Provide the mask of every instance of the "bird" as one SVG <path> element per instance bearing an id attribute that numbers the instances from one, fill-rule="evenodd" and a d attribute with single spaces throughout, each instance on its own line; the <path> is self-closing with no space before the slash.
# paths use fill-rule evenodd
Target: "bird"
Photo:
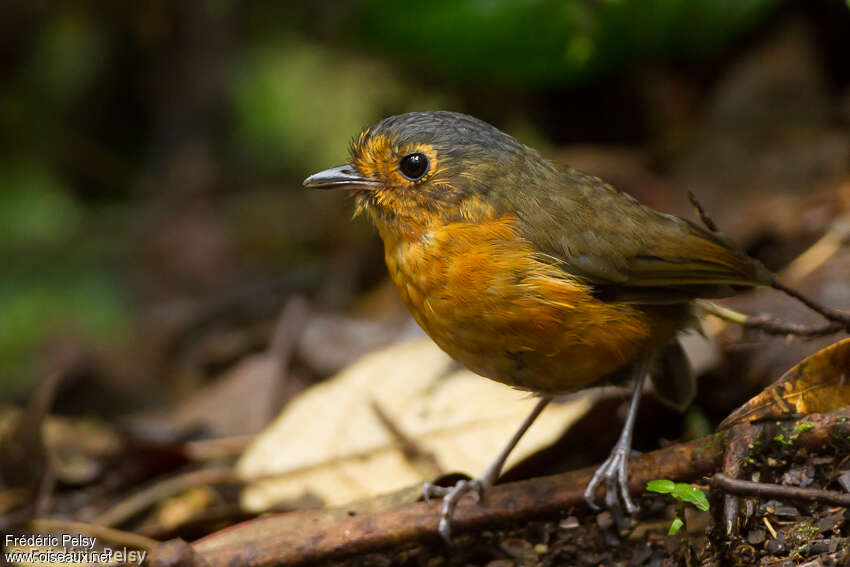
<path id="1" fill-rule="evenodd" d="M 628 462 L 639 402 L 648 376 L 662 401 L 683 409 L 696 394 L 695 380 L 677 336 L 698 325 L 695 300 L 730 296 L 744 289 L 773 284 L 775 275 L 722 234 L 704 228 L 688 220 L 654 210 L 598 178 L 552 162 L 494 126 L 469 115 L 446 111 L 423 111 L 391 116 L 364 130 L 351 141 L 348 163 L 309 176 L 302 184 L 309 189 L 346 189 L 353 194 L 356 214 L 367 214 L 382 238 L 388 274 L 413 317 L 431 339 L 453 359 L 479 375 L 538 396 L 535 407 L 500 454 L 480 476 L 446 488 L 425 483 L 424 498 L 443 497 L 438 532 L 451 541 L 451 519 L 459 500 L 469 491 L 481 495 L 494 484 L 515 444 L 554 397 L 609 383 L 635 382 L 626 420 L 608 459 L 597 469 L 584 494 L 589 505 L 597 510 L 596 492 L 604 484 L 606 507 L 632 514 L 638 510 L 628 492 Z"/>

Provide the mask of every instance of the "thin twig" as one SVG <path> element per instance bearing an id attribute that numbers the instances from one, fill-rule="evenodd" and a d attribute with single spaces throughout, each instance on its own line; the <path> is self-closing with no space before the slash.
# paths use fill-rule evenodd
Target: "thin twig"
<path id="1" fill-rule="evenodd" d="M 697 199 L 693 192 L 688 191 L 688 197 L 692 205 L 696 210 L 703 224 L 712 232 L 720 232 L 716 224 L 707 214 L 701 204 Z"/>
<path id="2" fill-rule="evenodd" d="M 191 441 L 184 443 L 184 449 L 188 458 L 194 461 L 207 461 L 232 458 L 240 456 L 245 450 L 255 439 L 257 435 L 240 435 L 211 439 Z"/>
<path id="3" fill-rule="evenodd" d="M 32 520 L 30 524 L 33 530 L 40 533 L 46 532 L 55 533 L 69 533 L 93 536 L 98 540 L 143 550 L 151 550 L 160 545 L 159 541 L 145 536 L 99 525 L 88 523 L 41 518 Z"/>
<path id="4" fill-rule="evenodd" d="M 767 528 L 770 533 L 772 538 L 775 539 L 777 538 L 777 533 L 770 522 L 766 515 L 762 517 L 763 522 Z"/>
<path id="5" fill-rule="evenodd" d="M 375 415 L 390 435 L 397 443 L 405 460 L 419 472 L 420 476 L 427 478 L 434 478 L 441 476 L 444 472 L 434 454 L 419 446 L 413 438 L 405 433 L 402 429 L 375 400 L 371 400 L 371 407 Z"/>
<path id="6" fill-rule="evenodd" d="M 711 485 L 716 489 L 741 496 L 752 496 L 762 498 L 771 498 L 807 502 L 817 502 L 845 507 L 850 507 L 850 495 L 833 491 L 756 482 L 732 478 L 722 473 L 715 473 L 712 478 Z"/>
<path id="7" fill-rule="evenodd" d="M 771 284 L 772 287 L 796 299 L 814 311 L 820 314 L 825 318 L 830 321 L 840 324 L 850 332 L 850 314 L 826 307 L 815 301 L 805 296 L 801 293 L 791 288 L 786 286 L 777 280 L 774 280 Z"/>
<path id="8" fill-rule="evenodd" d="M 138 492 L 108 509 L 92 519 L 92 523 L 107 526 L 119 525 L 134 516 L 140 513 L 161 500 L 177 494 L 186 490 L 200 486 L 235 483 L 239 482 L 236 477 L 234 470 L 230 467 L 216 467 L 197 470 L 168 478 Z"/>
<path id="9" fill-rule="evenodd" d="M 817 326 L 811 326 L 786 322 L 767 316 L 748 316 L 729 310 L 736 317 L 728 317 L 729 313 L 723 313 L 724 308 L 720 308 L 713 314 L 724 319 L 752 329 L 756 329 L 771 335 L 790 335 L 812 337 L 818 337 L 832 334 L 845 330 L 850 331 L 850 315 L 824 306 L 780 282 L 774 277 L 770 286 L 796 299 L 825 318 L 833 323 Z M 696 210 L 703 224 L 712 232 L 719 232 L 718 226 L 708 215 L 694 194 L 689 191 L 688 198 Z"/>
<path id="10" fill-rule="evenodd" d="M 699 305 L 705 311 L 719 318 L 747 328 L 760 331 L 766 334 L 778 336 L 786 336 L 791 335 L 811 338 L 825 336 L 844 331 L 844 325 L 835 322 L 818 325 L 808 325 L 785 322 L 768 315 L 747 315 L 708 300 L 700 300 Z"/>
<path id="11" fill-rule="evenodd" d="M 848 240 L 850 233 L 850 215 L 846 215 L 835 220 L 829 230 L 816 242 L 786 266 L 781 272 L 784 281 L 796 284 L 813 271 L 823 265 L 837 253 Z"/>
<path id="12" fill-rule="evenodd" d="M 837 328 L 833 326 L 810 327 L 803 325 L 790 324 L 775 320 L 767 320 L 763 318 L 754 318 L 750 324 L 740 323 L 773 334 L 812 336 L 820 336 L 833 333 L 845 329 L 850 332 L 850 314 L 826 307 L 795 290 L 781 283 L 774 276 L 771 287 L 780 291 L 799 301 L 828 320 L 837 324 Z M 693 193 L 689 191 L 688 196 L 691 203 L 696 209 L 703 224 L 712 232 L 718 232 L 719 230 L 716 224 L 707 214 Z"/>
<path id="13" fill-rule="evenodd" d="M 677 504 L 678 515 L 681 520 L 680 533 L 682 551 L 685 561 L 686 567 L 693 567 L 693 551 L 690 544 L 686 514 L 686 509 L 684 501 L 678 499 Z"/>
<path id="14" fill-rule="evenodd" d="M 813 338 L 831 335 L 841 332 L 846 328 L 840 323 L 834 322 L 826 323 L 819 325 L 807 325 L 803 324 L 786 322 L 775 318 L 769 315 L 763 314 L 748 317 L 746 321 L 742 324 L 744 327 L 760 331 L 766 334 L 781 336 L 785 336 L 792 335 L 802 337 Z"/>

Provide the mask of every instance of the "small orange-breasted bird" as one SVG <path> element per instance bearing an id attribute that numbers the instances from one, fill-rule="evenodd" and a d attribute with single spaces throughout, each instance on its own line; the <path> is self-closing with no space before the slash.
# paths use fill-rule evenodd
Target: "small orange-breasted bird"
<path id="1" fill-rule="evenodd" d="M 440 531 L 448 539 L 451 515 L 459 498 L 471 488 L 480 492 L 494 483 L 511 449 L 554 395 L 573 392 L 621 376 L 632 376 L 636 383 L 626 423 L 611 456 L 598 470 L 584 495 L 592 506 L 598 486 L 605 481 L 607 505 L 617 508 L 620 498 L 629 513 L 636 509 L 627 492 L 627 464 L 636 412 L 645 379 L 650 373 L 660 395 L 677 406 L 688 405 L 696 389 L 675 335 L 693 323 L 692 300 L 734 294 L 733 286 L 770 285 L 775 279 L 771 272 L 719 235 L 680 218 L 652 210 L 596 178 L 570 168 L 560 168 L 498 129 L 472 116 L 435 110 L 393 116 L 362 132 L 352 145 L 349 163 L 308 177 L 305 187 L 350 189 L 355 194 L 357 210 L 368 213 L 381 235 L 390 276 L 416 321 L 448 355 L 478 374 L 539 395 L 539 403 L 500 456 L 477 481 L 463 481 L 449 489 L 426 485 L 426 495 L 444 495 Z"/>

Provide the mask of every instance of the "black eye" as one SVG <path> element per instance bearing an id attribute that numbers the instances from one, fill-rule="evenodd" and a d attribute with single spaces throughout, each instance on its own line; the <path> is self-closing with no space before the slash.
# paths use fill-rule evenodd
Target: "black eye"
<path id="1" fill-rule="evenodd" d="M 399 168 L 402 174 L 408 179 L 415 181 L 423 177 L 428 170 L 429 166 L 429 161 L 426 155 L 422 153 L 411 153 L 402 158 Z"/>

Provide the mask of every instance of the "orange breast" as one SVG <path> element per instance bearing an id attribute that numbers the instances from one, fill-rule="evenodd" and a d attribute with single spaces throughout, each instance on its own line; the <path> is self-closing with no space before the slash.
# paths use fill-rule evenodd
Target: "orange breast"
<path id="1" fill-rule="evenodd" d="M 528 242 L 516 236 L 511 218 L 502 218 L 478 223 L 454 223 L 431 229 L 415 239 L 402 239 L 385 230 L 381 230 L 389 272 L 404 301 L 419 324 L 438 345 L 457 361 L 479 374 L 518 388 L 547 393 L 563 393 L 581 389 L 668 340 L 675 331 L 675 325 L 658 320 L 664 309 L 654 312 L 625 304 L 606 303 L 593 297 L 588 287 L 559 269 L 540 260 Z"/>

